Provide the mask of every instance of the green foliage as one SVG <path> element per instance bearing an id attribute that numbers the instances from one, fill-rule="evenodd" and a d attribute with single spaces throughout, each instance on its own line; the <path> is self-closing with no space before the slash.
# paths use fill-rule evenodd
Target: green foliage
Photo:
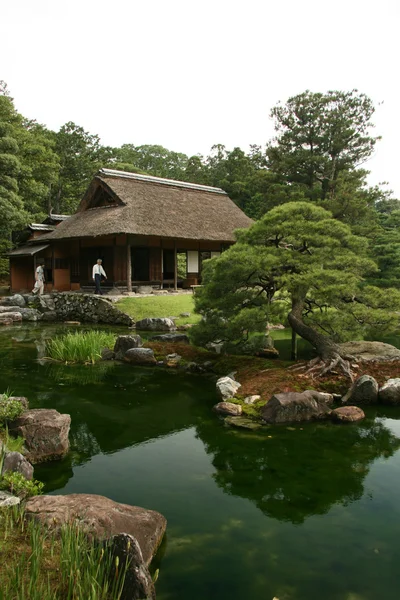
<path id="1" fill-rule="evenodd" d="M 249 229 L 238 232 L 238 243 L 217 258 L 206 262 L 203 277 L 203 286 L 195 296 L 195 309 L 204 319 L 189 332 L 193 341 L 197 346 L 211 342 L 222 342 L 246 351 L 250 342 L 252 351 L 264 344 L 267 322 L 281 321 L 292 310 L 294 301 L 301 304 L 301 318 L 312 328 L 337 340 L 346 339 L 350 336 L 367 335 L 377 327 L 381 331 L 393 330 L 398 324 L 397 311 L 400 307 L 400 294 L 396 289 L 384 292 L 365 284 L 365 275 L 376 272 L 378 267 L 367 256 L 368 240 L 352 234 L 350 227 L 334 219 L 329 212 L 308 202 L 295 202 L 276 207 Z"/>
<path id="2" fill-rule="evenodd" d="M 47 353 L 49 358 L 56 361 L 67 363 L 76 363 L 93 364 L 101 358 L 101 352 L 103 348 L 111 348 L 115 345 L 116 335 L 102 331 L 93 330 L 86 332 L 71 332 L 57 338 L 51 339 L 47 344 Z"/>
<path id="3" fill-rule="evenodd" d="M 42 482 L 35 480 L 27 480 L 20 472 L 5 472 L 0 478 L 0 489 L 8 491 L 22 499 L 26 499 L 32 496 L 41 494 L 44 486 Z"/>
<path id="4" fill-rule="evenodd" d="M 75 600 L 86 598 L 92 600 L 120 600 L 129 563 L 120 564 L 118 558 L 114 557 L 111 545 L 108 541 L 102 544 L 92 543 L 76 522 L 62 526 L 60 533 L 48 530 L 35 520 L 26 521 L 23 511 L 18 507 L 0 512 L 0 541 L 3 559 L 0 569 L 0 577 L 2 584 L 0 592 L 0 600 L 54 600 L 60 598 Z"/>
<path id="5" fill-rule="evenodd" d="M 0 425 L 4 424 L 8 421 L 12 421 L 20 416 L 24 410 L 23 405 L 19 401 L 12 399 L 8 394 L 0 395 Z"/>

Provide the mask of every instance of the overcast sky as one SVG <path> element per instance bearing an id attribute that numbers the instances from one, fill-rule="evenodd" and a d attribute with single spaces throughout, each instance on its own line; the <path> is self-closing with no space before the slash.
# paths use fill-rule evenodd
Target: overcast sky
<path id="1" fill-rule="evenodd" d="M 66 121 L 73 121 L 92 133 L 99 134 L 103 144 L 118 146 L 124 143 L 157 144 L 189 154 L 206 153 L 216 143 L 248 149 L 249 143 L 264 144 L 274 135 L 269 113 L 274 104 L 307 89 L 324 92 L 330 89 L 350 90 L 356 88 L 372 97 L 377 109 L 375 114 L 376 134 L 384 137 L 367 166 L 372 172 L 371 184 L 386 181 L 400 199 L 400 174 L 398 144 L 400 136 L 399 113 L 399 23 L 399 0 L 241 0 L 139 0 L 14 0 L 3 4 L 1 12 L 0 59 L 0 79 L 6 80 L 19 112 L 56 130 Z"/>

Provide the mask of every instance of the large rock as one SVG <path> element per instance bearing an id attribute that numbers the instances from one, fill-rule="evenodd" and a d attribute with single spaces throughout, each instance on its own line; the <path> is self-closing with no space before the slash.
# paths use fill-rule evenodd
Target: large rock
<path id="1" fill-rule="evenodd" d="M 2 508 L 14 506 L 20 504 L 21 500 L 17 497 L 5 491 L 0 491 L 0 508 Z"/>
<path id="2" fill-rule="evenodd" d="M 364 419 L 365 415 L 362 409 L 356 406 L 344 406 L 346 407 L 335 408 L 331 413 L 331 417 L 333 421 L 340 422 L 355 422 Z"/>
<path id="3" fill-rule="evenodd" d="M 154 354 L 153 350 L 149 348 L 131 348 L 125 353 L 124 358 L 125 361 L 131 364 L 141 365 L 148 366 L 148 365 L 152 366 L 157 364 Z"/>
<path id="4" fill-rule="evenodd" d="M 126 570 L 122 592 L 118 599 L 123 600 L 152 600 L 156 598 L 155 587 L 151 575 L 145 562 L 138 542 L 133 536 L 126 533 L 121 533 L 110 538 L 111 550 L 113 558 L 111 573 L 111 582 L 115 576 L 115 559 L 118 558 L 119 562 L 119 572 Z"/>
<path id="5" fill-rule="evenodd" d="M 168 318 L 146 318 L 136 322 L 136 330 L 159 331 L 175 331 L 176 327 L 175 322 Z"/>
<path id="6" fill-rule="evenodd" d="M 28 480 L 32 480 L 34 470 L 32 466 L 21 453 L 17 452 L 7 452 L 4 457 L 3 466 L 1 474 L 8 472 L 17 472 L 21 474 Z"/>
<path id="7" fill-rule="evenodd" d="M 57 411 L 53 409 L 32 409 L 26 411 L 18 418 L 10 424 L 9 429 L 15 435 L 19 435 L 25 439 L 26 457 L 33 464 L 49 460 L 62 458 L 69 450 L 69 440 L 68 438 L 71 420 L 70 414 L 61 414 Z"/>
<path id="8" fill-rule="evenodd" d="M 214 404 L 213 410 L 218 413 L 223 415 L 240 416 L 242 413 L 242 407 L 239 405 L 234 403 L 228 402 L 220 402 L 215 405 Z"/>
<path id="9" fill-rule="evenodd" d="M 384 385 L 379 389 L 379 396 L 378 394 L 379 401 L 383 404 L 396 405 L 400 405 L 400 378 L 393 378 L 386 381 Z"/>
<path id="10" fill-rule="evenodd" d="M 5 306 L 13 306 L 24 307 L 27 305 L 23 296 L 19 294 L 14 294 L 14 295 L 1 298 L 0 299 L 0 305 Z"/>
<path id="11" fill-rule="evenodd" d="M 268 423 L 281 423 L 296 422 L 325 419 L 329 417 L 331 410 L 330 406 L 333 402 L 333 395 L 310 390 L 300 393 L 296 392 L 280 393 L 273 395 L 261 410 L 261 418 Z"/>
<path id="12" fill-rule="evenodd" d="M 82 528 L 94 539 L 99 540 L 107 539 L 122 532 L 131 535 L 138 541 L 146 566 L 150 563 L 158 548 L 164 535 L 167 523 L 165 518 L 159 512 L 125 504 L 121 504 L 103 496 L 88 494 L 69 494 L 71 495 L 37 496 L 29 499 L 26 504 L 26 514 L 28 518 L 34 518 L 52 529 L 60 529 L 63 524 L 77 521 Z"/>
<path id="13" fill-rule="evenodd" d="M 342 403 L 369 404 L 373 404 L 378 402 L 378 383 L 374 378 L 368 375 L 363 375 L 357 379 L 356 379 L 346 394 L 342 399 Z"/>
<path id="14" fill-rule="evenodd" d="M 122 335 L 117 338 L 115 343 L 114 350 L 116 360 L 123 360 L 126 352 L 132 348 L 139 348 L 143 346 L 142 338 L 138 335 Z"/>
<path id="15" fill-rule="evenodd" d="M 5 312 L 0 314 L 0 321 L 6 323 L 22 322 L 22 314 L 19 312 Z"/>
<path id="16" fill-rule="evenodd" d="M 353 342 L 347 342 L 340 345 L 340 348 L 347 354 L 354 356 L 359 362 L 375 362 L 395 360 L 400 360 L 400 350 L 389 344 L 381 342 L 365 341 L 357 341 Z"/>
<path id="17" fill-rule="evenodd" d="M 165 333 L 167 334 L 163 334 L 152 336 L 149 341 L 154 341 L 174 343 L 189 343 L 189 338 L 186 334 L 172 333 Z"/>
<path id="18" fill-rule="evenodd" d="M 241 386 L 241 384 L 232 378 L 228 376 L 219 378 L 216 384 L 217 392 L 222 400 L 226 400 L 235 396 Z"/>

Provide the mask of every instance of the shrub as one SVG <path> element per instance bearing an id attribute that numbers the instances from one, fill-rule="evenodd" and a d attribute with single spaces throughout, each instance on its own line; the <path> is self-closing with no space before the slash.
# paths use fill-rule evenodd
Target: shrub
<path id="1" fill-rule="evenodd" d="M 48 357 L 55 361 L 67 363 L 76 363 L 93 364 L 101 358 L 101 350 L 106 347 L 110 348 L 114 346 L 116 338 L 115 334 L 105 332 L 96 330 L 85 332 L 71 332 L 61 337 L 50 340 L 47 344 L 47 351 Z"/>
<path id="2" fill-rule="evenodd" d="M 17 496 L 24 499 L 41 494 L 44 486 L 43 483 L 36 480 L 27 480 L 20 472 L 5 472 L 0 479 L 0 489 L 8 491 Z"/>
<path id="3" fill-rule="evenodd" d="M 18 400 L 14 400 L 8 393 L 6 393 L 0 396 L 0 425 L 8 421 L 12 421 L 21 415 L 24 410 L 23 405 Z"/>

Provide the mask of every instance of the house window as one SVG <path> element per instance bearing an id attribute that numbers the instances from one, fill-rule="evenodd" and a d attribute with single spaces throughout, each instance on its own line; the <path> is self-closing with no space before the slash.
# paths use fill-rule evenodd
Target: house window
<path id="1" fill-rule="evenodd" d="M 55 258 L 55 269 L 68 269 L 69 267 L 69 259 L 67 258 Z"/>

